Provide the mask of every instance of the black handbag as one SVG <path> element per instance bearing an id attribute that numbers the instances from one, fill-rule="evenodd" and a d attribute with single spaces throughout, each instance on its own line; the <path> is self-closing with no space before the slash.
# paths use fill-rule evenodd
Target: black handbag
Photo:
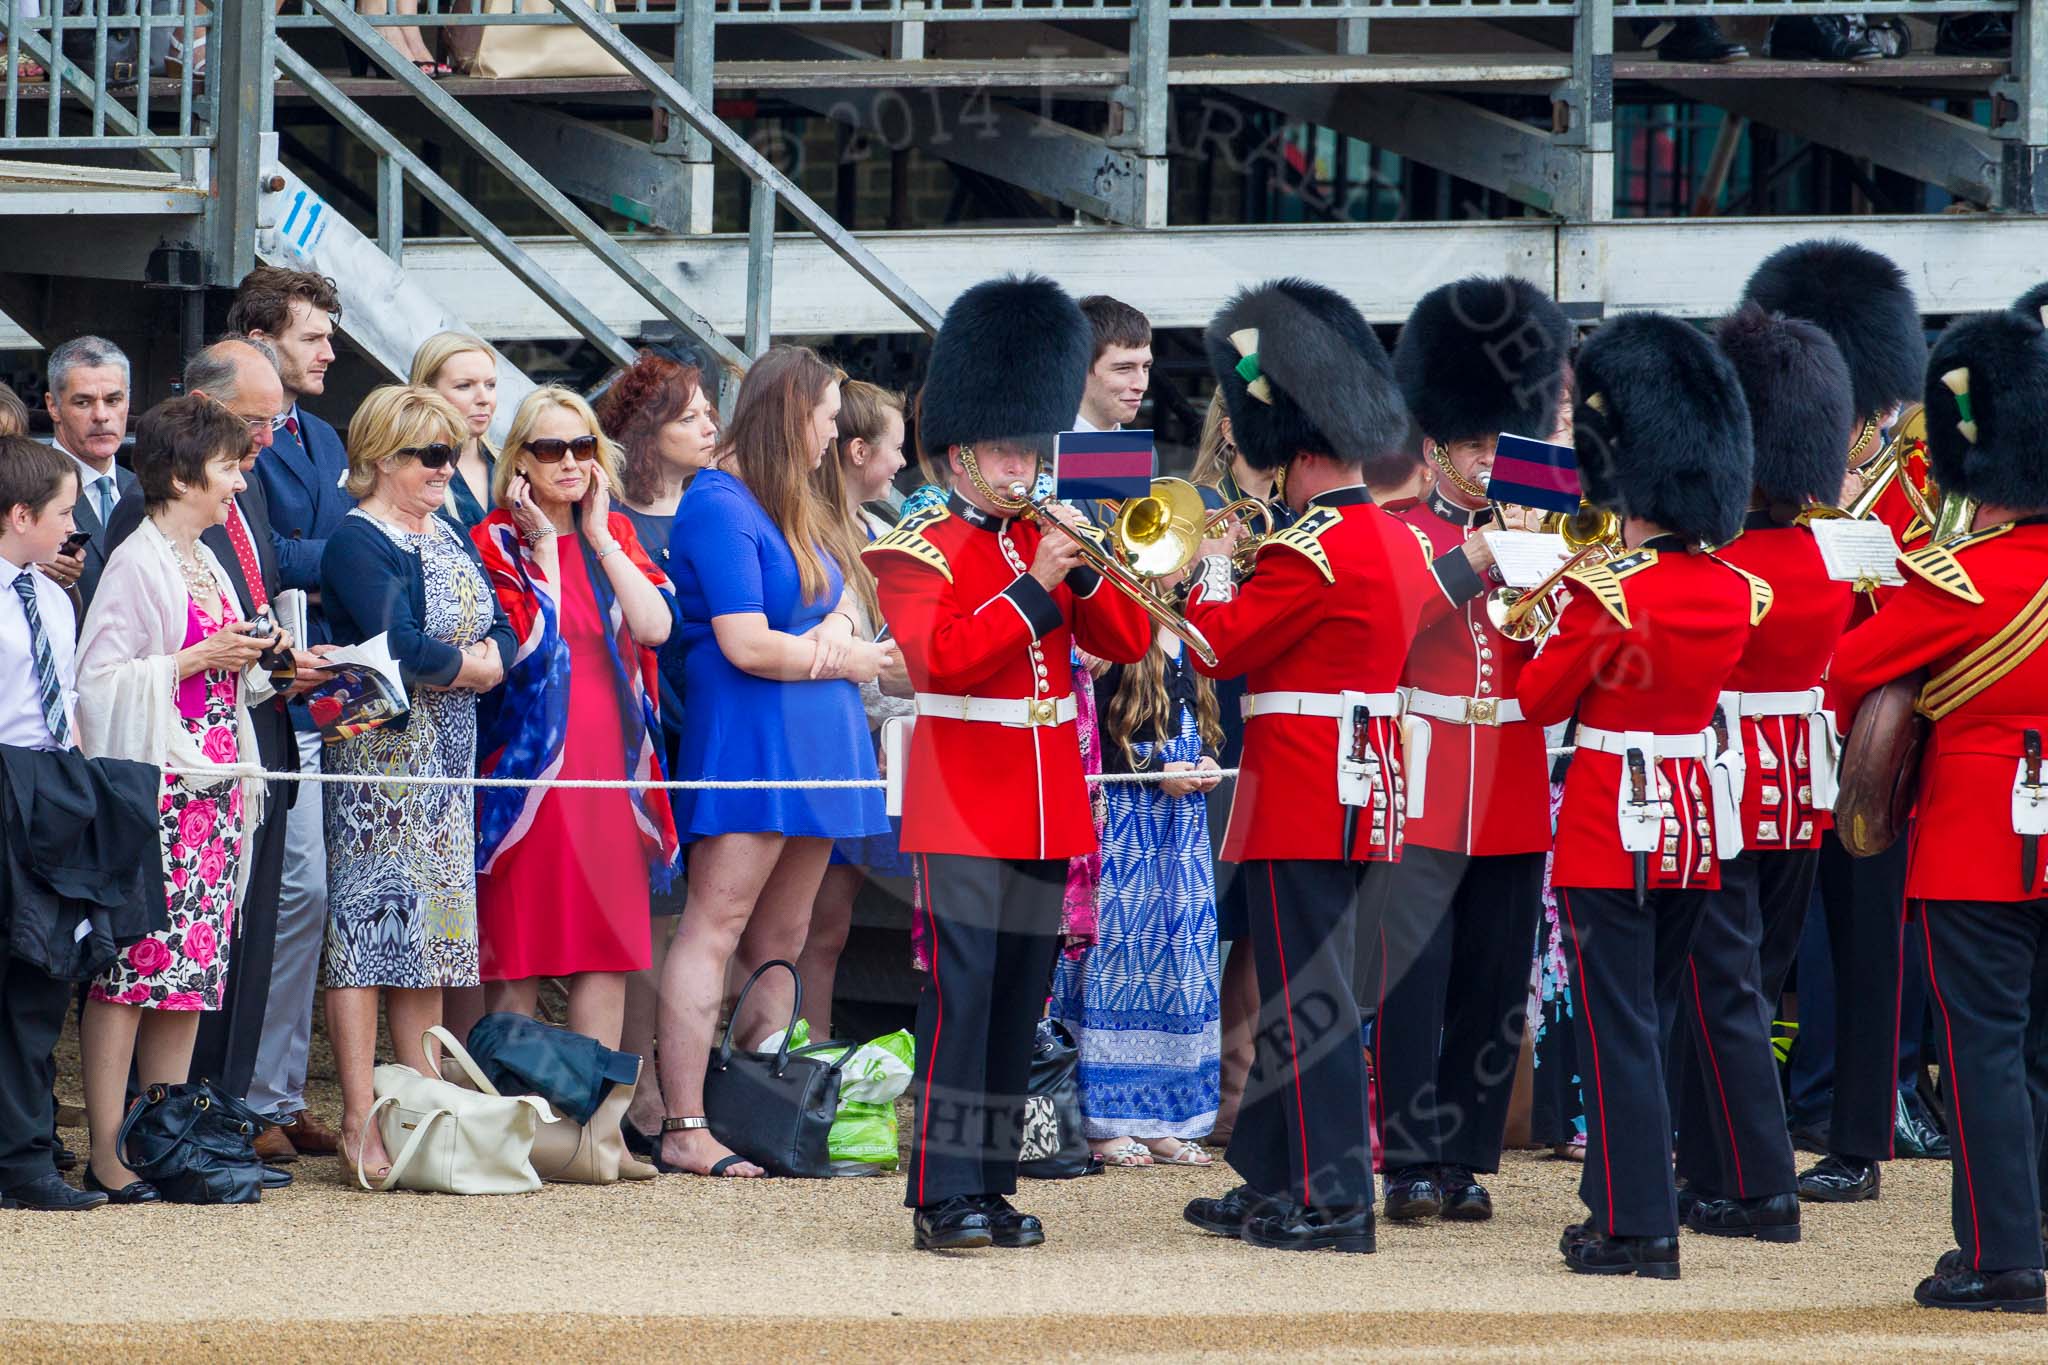
<path id="1" fill-rule="evenodd" d="M 126 1116 L 117 1139 L 123 1163 L 156 1188 L 166 1202 L 193 1204 L 242 1204 L 259 1202 L 261 1169 L 253 1143 L 266 1121 L 235 1099 L 218 1093 L 206 1079 L 187 1084 L 149 1086 Z"/>
<path id="2" fill-rule="evenodd" d="M 1101 1173 L 1106 1167 L 1088 1145 L 1078 1093 L 1078 1045 L 1069 1030 L 1058 1020 L 1042 1017 L 1037 1025 L 1031 1065 L 1018 1174 L 1032 1179 L 1064 1179 Z"/>
<path id="3" fill-rule="evenodd" d="M 775 959 L 756 969 L 743 988 L 732 1012 L 735 1020 L 741 1012 L 747 995 L 764 973 L 777 968 L 789 971 L 795 984 L 791 1015 L 780 1046 L 773 1054 L 734 1049 L 732 1019 L 709 1059 L 704 1085 L 705 1116 L 712 1135 L 734 1152 L 776 1176 L 823 1178 L 832 1174 L 827 1139 L 838 1108 L 842 1064 L 853 1048 L 843 1046 L 829 1062 L 813 1056 L 791 1055 L 790 1033 L 801 1013 L 802 988 L 793 963 Z"/>

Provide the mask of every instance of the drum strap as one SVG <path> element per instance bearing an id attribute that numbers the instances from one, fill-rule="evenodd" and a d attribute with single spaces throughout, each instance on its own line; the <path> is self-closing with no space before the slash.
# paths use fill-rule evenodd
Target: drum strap
<path id="1" fill-rule="evenodd" d="M 2003 629 L 1930 681 L 1921 692 L 1916 709 L 1931 720 L 1942 720 L 2014 671 L 2048 642 L 2048 583 L 2032 599 Z"/>

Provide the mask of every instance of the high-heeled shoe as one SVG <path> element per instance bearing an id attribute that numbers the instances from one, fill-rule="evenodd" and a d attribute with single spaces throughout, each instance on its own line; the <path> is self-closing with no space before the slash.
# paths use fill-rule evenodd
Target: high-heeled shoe
<path id="1" fill-rule="evenodd" d="M 88 1164 L 83 1179 L 83 1186 L 87 1191 L 105 1194 L 110 1205 L 137 1205 L 163 1202 L 161 1193 L 154 1185 L 145 1180 L 137 1179 L 117 1190 L 110 1187 L 101 1182 Z"/>

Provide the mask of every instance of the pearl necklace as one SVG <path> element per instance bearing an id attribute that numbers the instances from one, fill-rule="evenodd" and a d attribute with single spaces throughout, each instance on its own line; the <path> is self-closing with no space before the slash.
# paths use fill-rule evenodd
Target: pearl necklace
<path id="1" fill-rule="evenodd" d="M 189 593 L 194 599 L 215 596 L 216 589 L 210 573 L 194 551 L 189 558 L 185 549 L 174 542 L 172 547 Z"/>

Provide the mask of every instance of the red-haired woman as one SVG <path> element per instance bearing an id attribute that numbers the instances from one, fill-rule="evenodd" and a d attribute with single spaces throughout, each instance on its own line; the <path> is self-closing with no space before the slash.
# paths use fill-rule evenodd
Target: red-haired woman
<path id="1" fill-rule="evenodd" d="M 717 780 L 874 779 L 877 771 L 857 684 L 876 677 L 893 653 L 889 646 L 855 639 L 841 572 L 828 548 L 828 515 L 811 477 L 835 437 L 840 391 L 837 372 L 808 348 L 776 347 L 753 366 L 742 386 L 712 467 L 695 477 L 677 513 L 670 554 L 686 651 L 686 706 L 680 777 Z M 658 1049 L 663 1094 L 668 1105 L 658 1165 L 709 1175 L 761 1175 L 713 1138 L 703 1117 L 702 1090 L 712 1032 L 730 965 L 744 975 L 766 961 L 798 957 L 833 840 L 882 834 L 888 827 L 879 790 L 758 789 L 679 792 L 675 807 L 679 839 L 688 844 L 689 897 L 664 969 Z M 791 996 L 787 974 L 765 976 L 736 1023 L 736 1036 L 748 1047 L 787 1021 Z"/>

